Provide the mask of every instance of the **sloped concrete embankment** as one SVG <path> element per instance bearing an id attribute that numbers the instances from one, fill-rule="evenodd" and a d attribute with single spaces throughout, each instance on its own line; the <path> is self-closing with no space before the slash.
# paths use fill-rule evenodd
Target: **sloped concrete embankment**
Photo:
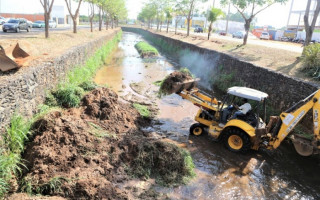
<path id="1" fill-rule="evenodd" d="M 65 76 L 68 72 L 76 66 L 83 65 L 88 58 L 94 54 L 96 50 L 114 37 L 120 30 L 111 33 L 85 44 L 78 46 L 72 48 L 62 55 L 57 57 L 50 62 L 43 62 L 40 64 L 28 67 L 23 70 L 23 74 L 18 72 L 12 75 L 8 75 L 7 77 L 1 77 L 0 86 L 0 130 L 2 130 L 10 123 L 10 119 L 14 112 L 20 113 L 27 116 L 31 116 L 36 110 L 39 104 L 43 103 L 47 91 L 55 87 Z"/>
<path id="2" fill-rule="evenodd" d="M 261 90 L 269 94 L 270 103 L 273 108 L 280 111 L 284 111 L 293 105 L 311 94 L 319 88 L 319 85 L 301 80 L 297 78 L 292 77 L 240 60 L 232 56 L 209 49 L 199 47 L 199 46 L 174 39 L 139 28 L 126 27 L 122 27 L 122 31 L 134 32 L 142 35 L 149 40 L 159 45 L 160 44 L 160 48 L 164 48 L 164 51 L 172 49 L 180 52 L 170 52 L 171 55 L 176 54 L 180 65 L 184 67 L 188 67 L 196 76 L 201 78 L 206 85 L 214 84 L 221 74 L 227 74 L 231 75 L 234 83 Z M 166 43 L 163 45 L 160 43 Z"/>

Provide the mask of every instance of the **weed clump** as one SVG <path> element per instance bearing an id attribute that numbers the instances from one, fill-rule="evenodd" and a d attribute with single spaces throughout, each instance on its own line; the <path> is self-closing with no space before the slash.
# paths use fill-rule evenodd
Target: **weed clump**
<path id="1" fill-rule="evenodd" d="M 157 183 L 166 186 L 176 186 L 180 184 L 186 184 L 189 180 L 191 178 L 195 176 L 194 170 L 194 166 L 192 158 L 189 152 L 172 144 L 160 141 L 149 141 L 145 142 L 141 141 L 134 145 L 132 150 L 134 155 L 134 159 L 131 164 L 131 170 L 132 175 L 138 177 L 151 178 L 155 178 Z"/>
<path id="2" fill-rule="evenodd" d="M 137 103 L 133 103 L 134 108 L 138 110 L 137 111 L 141 114 L 140 115 L 146 118 L 150 117 L 150 112 L 148 108 L 146 108 L 148 107 Z"/>
<path id="3" fill-rule="evenodd" d="M 304 66 L 302 70 L 306 72 L 306 74 L 313 77 L 317 79 L 320 79 L 320 44 L 316 43 L 315 44 L 311 44 L 305 47 L 303 52 L 302 55 L 303 59 L 302 59 Z"/>
<path id="4" fill-rule="evenodd" d="M 135 46 L 135 47 L 138 51 L 142 58 L 150 57 L 155 56 L 159 54 L 156 48 L 152 46 L 146 42 L 140 41 L 142 42 L 138 42 Z"/>
<path id="5" fill-rule="evenodd" d="M 64 107 L 68 108 L 73 107 L 78 107 L 80 104 L 83 93 L 84 95 L 84 91 L 81 87 L 77 86 L 69 85 L 71 86 L 61 86 L 57 89 L 54 91 L 52 91 L 52 95 L 54 96 L 56 100 L 58 105 Z"/>

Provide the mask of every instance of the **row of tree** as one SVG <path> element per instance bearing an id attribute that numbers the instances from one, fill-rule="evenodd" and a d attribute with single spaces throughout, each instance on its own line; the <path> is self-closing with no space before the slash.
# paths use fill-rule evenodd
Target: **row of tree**
<path id="1" fill-rule="evenodd" d="M 90 8 L 90 12 L 89 16 L 90 22 L 91 32 L 93 32 L 93 19 L 97 12 L 98 13 L 99 21 L 99 31 L 102 31 L 102 26 L 103 18 L 105 18 L 106 26 L 107 30 L 110 22 L 112 28 L 118 25 L 118 21 L 127 18 L 127 10 L 125 6 L 125 0 L 65 0 L 66 5 L 71 18 L 73 22 L 73 33 L 77 33 L 77 20 L 79 16 L 80 7 L 83 2 L 87 2 Z M 49 36 L 49 20 L 51 16 L 51 13 L 54 2 L 54 0 L 40 0 L 40 4 L 41 3 L 44 9 L 45 25 L 45 37 L 48 38 Z M 75 12 L 73 14 L 71 6 L 72 2 L 74 2 L 77 4 Z"/>
<path id="2" fill-rule="evenodd" d="M 190 30 L 190 23 L 194 15 L 195 11 L 200 4 L 209 1 L 207 0 L 149 0 L 138 15 L 138 20 L 148 23 L 148 27 L 151 28 L 151 22 L 156 19 L 157 25 L 157 29 L 161 28 L 162 22 L 167 21 L 167 31 L 169 22 L 174 16 L 175 19 L 175 33 L 177 30 L 177 26 L 180 20 L 185 16 L 187 23 L 187 36 L 189 36 Z M 220 4 L 223 6 L 228 6 L 232 5 L 236 9 L 238 13 L 236 14 L 240 15 L 245 23 L 244 26 L 246 33 L 243 39 L 243 46 L 247 43 L 248 34 L 251 24 L 256 16 L 261 12 L 276 3 L 284 4 L 289 0 L 220 0 Z M 209 27 L 208 40 L 212 29 L 212 23 L 218 18 L 224 16 L 223 12 L 219 9 L 213 8 L 209 8 L 205 14 L 208 19 L 210 23 Z M 311 35 L 308 30 L 313 30 L 312 28 L 306 28 L 307 36 Z M 310 9 L 310 0 L 308 0 L 307 10 Z M 320 4 L 319 2 L 316 10 L 320 9 Z M 307 19 L 305 24 L 309 25 L 308 24 Z M 314 23 L 312 21 L 311 27 Z M 306 11 L 306 15 L 309 13 Z M 320 2 L 320 0 L 316 1 Z"/>

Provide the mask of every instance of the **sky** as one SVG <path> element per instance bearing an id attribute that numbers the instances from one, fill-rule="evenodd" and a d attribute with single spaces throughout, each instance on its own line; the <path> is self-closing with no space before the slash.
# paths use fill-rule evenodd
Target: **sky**
<path id="1" fill-rule="evenodd" d="M 271 6 L 257 15 L 257 25 L 262 26 L 266 25 L 270 25 L 277 28 L 280 28 L 287 25 L 287 23 L 291 2 L 294 1 L 293 10 L 303 10 L 306 6 L 306 0 L 289 0 L 285 5 L 277 4 Z M 28 14 L 37 13 L 42 13 L 43 9 L 40 3 L 40 0 L 0 0 L 0 12 L 11 13 L 30 13 Z M 130 19 L 135 19 L 143 6 L 148 0 L 126 0 L 126 6 L 128 10 L 128 15 Z M 87 3 L 83 3 L 81 7 L 80 14 L 83 15 L 88 15 L 88 8 Z M 199 6 L 199 10 L 204 10 L 213 4 L 213 0 L 209 0 L 208 2 Z M 223 7 L 219 4 L 219 0 L 215 0 L 215 6 L 227 12 L 227 7 Z M 299 18 L 299 14 L 291 15 L 291 22 L 297 22 Z M 65 5 L 65 0 L 55 0 L 54 5 Z M 231 12 L 234 13 L 237 11 L 231 6 Z M 77 7 L 74 3 L 73 8 Z M 302 16 L 301 20 L 302 22 L 303 18 Z"/>

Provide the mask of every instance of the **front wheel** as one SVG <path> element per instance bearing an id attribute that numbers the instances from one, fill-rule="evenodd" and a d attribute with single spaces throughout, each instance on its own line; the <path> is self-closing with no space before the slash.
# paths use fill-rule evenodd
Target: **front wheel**
<path id="1" fill-rule="evenodd" d="M 196 123 L 192 125 L 189 130 L 191 135 L 193 135 L 198 136 L 203 135 L 204 131 L 205 133 L 204 127 L 203 125 L 199 123 Z"/>
<path id="2" fill-rule="evenodd" d="M 28 26 L 27 31 L 28 32 L 30 32 L 30 28 Z"/>
<path id="3" fill-rule="evenodd" d="M 251 142 L 249 136 L 243 131 L 239 129 L 233 128 L 229 128 L 231 129 L 228 129 L 224 136 L 224 143 L 227 149 L 228 149 L 233 152 L 239 152 L 244 153 L 248 151 L 251 147 Z"/>
<path id="4" fill-rule="evenodd" d="M 16 28 L 16 33 L 19 33 L 20 32 L 20 28 Z"/>

